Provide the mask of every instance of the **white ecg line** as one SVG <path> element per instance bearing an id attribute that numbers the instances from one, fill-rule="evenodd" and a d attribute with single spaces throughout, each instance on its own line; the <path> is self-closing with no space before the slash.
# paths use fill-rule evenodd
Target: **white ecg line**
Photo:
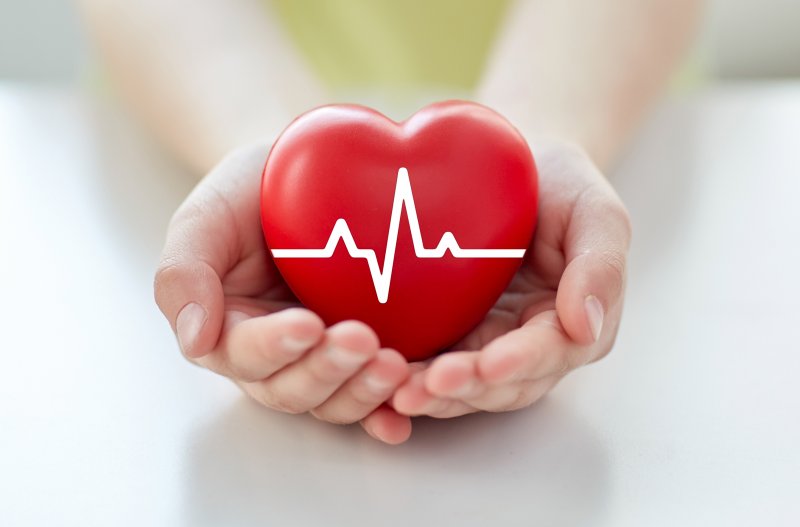
<path id="1" fill-rule="evenodd" d="M 325 247 L 320 249 L 275 249 L 271 251 L 274 258 L 332 258 L 340 239 L 344 242 L 346 249 L 352 258 L 363 258 L 367 261 L 379 303 L 387 303 L 402 210 L 405 205 L 416 258 L 442 258 L 448 250 L 456 258 L 523 258 L 526 249 L 464 249 L 460 247 L 452 233 L 448 231 L 443 234 L 437 247 L 432 249 L 425 248 L 422 240 L 420 228 L 407 169 L 400 167 L 398 174 L 384 260 L 383 271 L 379 267 L 375 250 L 358 248 L 345 219 L 341 218 L 337 220 Z"/>

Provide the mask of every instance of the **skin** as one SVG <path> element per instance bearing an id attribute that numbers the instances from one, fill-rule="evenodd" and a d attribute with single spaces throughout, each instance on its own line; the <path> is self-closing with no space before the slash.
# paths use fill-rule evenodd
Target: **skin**
<path id="1" fill-rule="evenodd" d="M 176 332 L 182 351 L 191 362 L 233 379 L 250 397 L 271 409 L 292 413 L 310 412 L 322 420 L 342 424 L 360 421 L 372 436 L 390 444 L 405 442 L 411 431 L 410 419 L 382 406 L 409 376 L 409 366 L 398 352 L 380 347 L 376 334 L 362 322 L 346 321 L 327 328 L 316 314 L 300 306 L 278 273 L 265 246 L 259 220 L 259 179 L 269 149 L 261 144 L 237 150 L 222 161 L 191 194 L 171 219 L 161 263 L 155 277 L 155 299 Z"/>
<path id="2" fill-rule="evenodd" d="M 326 328 L 315 314 L 299 306 L 267 257 L 258 217 L 259 178 L 270 142 L 296 114 L 332 100 L 281 34 L 280 25 L 265 7 L 246 0 L 171 1 L 79 0 L 85 18 L 119 90 L 162 142 L 199 174 L 208 173 L 173 216 L 155 282 L 155 297 L 189 361 L 231 378 L 245 393 L 269 408 L 292 413 L 308 412 L 329 423 L 360 423 L 371 436 L 390 445 L 404 442 L 411 433 L 411 416 L 452 417 L 476 411 L 508 411 L 528 406 L 543 396 L 569 371 L 605 356 L 613 345 L 622 312 L 630 228 L 628 214 L 603 173 L 618 155 L 634 127 L 659 94 L 690 39 L 699 12 L 700 0 L 539 0 L 514 3 L 473 98 L 503 113 L 528 139 L 540 172 L 540 213 L 537 231 L 522 267 L 485 320 L 449 352 L 424 363 L 409 364 L 394 350 L 382 349 L 373 331 L 354 320 Z"/>
<path id="3" fill-rule="evenodd" d="M 481 324 L 448 352 L 416 370 L 409 379 L 395 394 L 392 401 L 396 410 L 407 415 L 428 415 L 441 418 L 457 416 L 478 411 L 510 411 L 528 406 L 544 395 L 565 375 L 576 368 L 604 357 L 611 349 L 618 330 L 623 304 L 626 273 L 626 260 L 631 234 L 630 220 L 622 203 L 610 185 L 580 149 L 566 144 L 533 145 L 540 171 L 540 223 L 525 260 L 509 286 Z"/>
<path id="4" fill-rule="evenodd" d="M 360 422 L 370 435 L 391 445 L 406 441 L 411 431 L 410 416 L 452 417 L 480 410 L 506 411 L 524 407 L 541 397 L 571 370 L 606 355 L 614 342 L 621 315 L 630 224 L 625 208 L 605 178 L 578 147 L 557 142 L 534 145 L 540 173 L 540 222 L 527 257 L 506 291 L 482 323 L 449 352 L 427 363 L 408 363 L 394 350 L 380 348 L 376 334 L 362 322 L 346 321 L 327 328 L 314 313 L 301 307 L 278 273 L 263 240 L 259 222 L 259 179 L 268 149 L 259 145 L 240 149 L 228 157 L 203 180 L 174 215 L 155 283 L 156 300 L 178 336 L 183 353 L 194 363 L 233 379 L 250 397 L 270 408 L 291 413 L 311 412 L 317 418 L 334 423 Z"/>

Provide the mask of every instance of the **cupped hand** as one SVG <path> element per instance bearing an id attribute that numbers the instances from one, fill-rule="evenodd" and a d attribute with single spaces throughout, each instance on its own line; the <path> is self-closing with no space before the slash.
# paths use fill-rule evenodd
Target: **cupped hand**
<path id="1" fill-rule="evenodd" d="M 425 415 L 441 418 L 453 417 L 478 411 L 500 412 L 522 408 L 538 400 L 569 372 L 606 355 L 613 345 L 620 321 L 626 277 L 626 260 L 631 233 L 629 217 L 624 206 L 606 179 L 579 148 L 566 144 L 550 142 L 532 145 L 539 172 L 540 197 L 537 231 L 523 262 L 508 288 L 482 322 L 448 352 L 428 362 L 411 364 L 412 374 L 393 396 L 392 405 L 397 412 L 408 416 Z"/>
<path id="2" fill-rule="evenodd" d="M 392 445 L 407 440 L 411 430 L 411 421 L 384 404 L 409 374 L 408 363 L 397 351 L 380 348 L 376 334 L 363 323 L 348 320 L 327 328 L 317 315 L 301 307 L 276 269 L 267 250 L 260 226 L 260 178 L 269 148 L 254 145 L 233 152 L 200 182 L 173 216 L 168 229 L 167 239 L 155 280 L 155 299 L 175 332 L 182 352 L 190 361 L 232 379 L 251 397 L 267 407 L 290 413 L 309 412 L 321 420 L 336 423 L 360 422 L 371 436 Z"/>
<path id="3" fill-rule="evenodd" d="M 336 423 L 360 422 L 371 436 L 391 444 L 403 442 L 411 434 L 410 416 L 452 417 L 478 411 L 507 411 L 530 405 L 552 388 L 568 371 L 607 355 L 616 336 L 622 309 L 630 225 L 627 212 L 608 182 L 580 149 L 569 145 L 553 143 L 534 145 L 540 181 L 539 222 L 532 244 L 515 278 L 482 323 L 446 353 L 426 363 L 407 364 L 399 352 L 380 348 L 376 334 L 365 325 L 351 320 L 326 328 L 320 318 L 299 305 L 276 269 L 265 246 L 259 223 L 259 183 L 267 148 L 249 147 L 231 154 L 200 183 L 172 218 L 155 285 L 156 300 L 176 333 L 182 351 L 189 360 L 234 380 L 248 395 L 268 407 L 292 413 L 309 412 L 323 420 Z"/>

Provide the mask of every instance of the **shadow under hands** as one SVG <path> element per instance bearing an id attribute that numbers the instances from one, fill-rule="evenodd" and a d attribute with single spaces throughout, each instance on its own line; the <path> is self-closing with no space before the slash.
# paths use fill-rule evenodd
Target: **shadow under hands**
<path id="1" fill-rule="evenodd" d="M 398 447 L 385 446 L 368 437 L 358 426 L 334 426 L 306 416 L 292 416 L 266 410 L 244 398 L 197 430 L 194 443 L 187 449 L 184 515 L 189 525 L 406 525 L 420 520 L 427 524 L 480 525 L 600 525 L 608 498 L 608 459 L 602 443 L 570 409 L 551 396 L 530 409 L 504 414 L 481 413 L 450 420 L 415 419 L 412 440 Z"/>

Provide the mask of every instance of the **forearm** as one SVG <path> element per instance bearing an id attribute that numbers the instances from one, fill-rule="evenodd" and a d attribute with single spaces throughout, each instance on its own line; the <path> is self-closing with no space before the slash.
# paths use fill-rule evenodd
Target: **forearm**
<path id="1" fill-rule="evenodd" d="M 581 144 L 601 167 L 613 161 L 633 128 L 649 105 L 658 96 L 691 39 L 701 0 L 519 0 L 511 8 L 504 27 L 477 93 L 477 99 L 503 113 L 529 136 L 556 135 Z"/>
<path id="2" fill-rule="evenodd" d="M 278 25 L 261 3 L 248 0 L 212 0 L 201 2 L 189 0 L 146 0 L 131 2 L 124 0 L 80 0 L 90 30 L 99 44 L 116 87 L 144 118 L 159 138 L 184 161 L 205 174 L 227 151 L 240 144 L 256 140 L 272 140 L 295 115 L 324 101 L 321 89 L 283 36 Z"/>

